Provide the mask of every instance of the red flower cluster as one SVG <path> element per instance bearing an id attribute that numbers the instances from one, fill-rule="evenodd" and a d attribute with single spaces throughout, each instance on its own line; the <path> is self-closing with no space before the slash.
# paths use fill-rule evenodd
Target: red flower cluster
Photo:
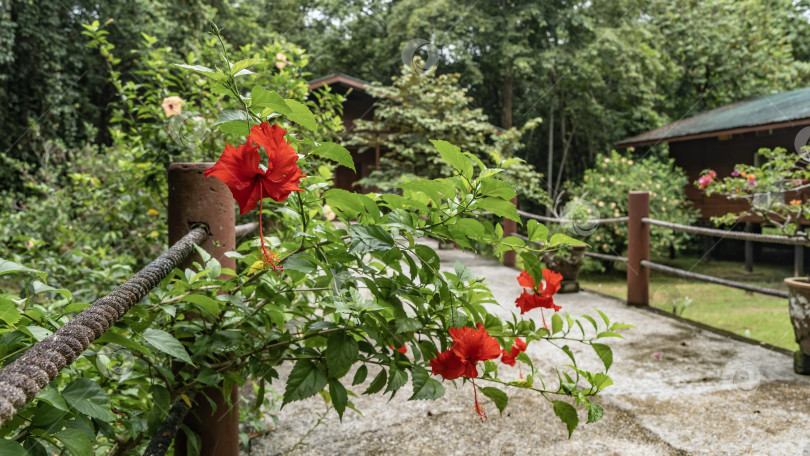
<path id="1" fill-rule="evenodd" d="M 543 269 L 542 274 L 545 281 L 545 285 L 542 290 L 538 289 L 531 275 L 526 271 L 522 271 L 518 277 L 518 282 L 520 286 L 524 287 L 524 291 L 516 300 L 516 306 L 521 309 L 521 315 L 535 308 L 542 308 L 553 309 L 555 312 L 561 310 L 560 306 L 555 305 L 552 297 L 560 288 L 560 283 L 562 279 L 562 275 L 547 269 Z M 528 292 L 525 288 L 531 288 L 534 292 L 533 294 Z"/>
<path id="2" fill-rule="evenodd" d="M 480 361 L 495 359 L 501 355 L 502 349 L 496 340 L 490 336 L 482 324 L 478 322 L 477 329 L 466 327 L 448 329 L 454 341 L 450 348 L 442 353 L 438 353 L 436 358 L 430 360 L 433 375 L 440 375 L 449 381 L 463 376 L 472 380 L 475 397 L 475 410 L 483 422 L 486 417 L 485 412 L 478 402 L 477 391 L 474 380 L 478 375 L 476 364 Z"/>
<path id="3" fill-rule="evenodd" d="M 521 352 L 525 351 L 527 347 L 527 343 L 518 337 L 516 338 L 512 347 L 510 351 L 502 350 L 501 361 L 505 364 L 512 366 L 515 366 L 516 362 L 516 358 Z"/>
<path id="4" fill-rule="evenodd" d="M 274 123 L 271 127 L 266 121 L 251 128 L 247 143 L 236 147 L 227 144 L 219 160 L 203 173 L 207 177 L 215 176 L 229 187 L 240 208 L 240 214 L 244 214 L 256 208 L 258 203 L 260 210 L 260 233 L 263 262 L 277 272 L 281 269 L 277 255 L 266 248 L 261 228 L 262 199 L 268 197 L 278 202 L 284 202 L 292 191 L 303 191 L 299 186 L 301 178 L 306 177 L 297 165 L 298 155 L 288 142 L 284 140 L 285 130 Z M 260 147 L 265 149 L 268 159 L 268 165 L 265 171 L 260 166 L 261 158 L 259 153 Z"/>

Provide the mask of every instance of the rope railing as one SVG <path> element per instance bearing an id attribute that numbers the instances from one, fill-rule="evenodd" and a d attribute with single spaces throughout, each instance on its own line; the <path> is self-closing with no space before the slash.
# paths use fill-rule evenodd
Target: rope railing
<path id="1" fill-rule="evenodd" d="M 652 270 L 656 270 L 678 276 L 726 286 L 767 295 L 784 298 L 788 298 L 788 292 L 756 286 L 720 278 L 692 272 L 652 262 L 645 260 L 641 260 L 641 265 L 646 267 Z"/>
<path id="2" fill-rule="evenodd" d="M 608 261 L 615 261 L 627 263 L 629 258 L 618 256 L 605 254 L 601 254 L 596 252 L 590 252 L 586 251 L 583 255 L 597 259 Z"/>
<path id="3" fill-rule="evenodd" d="M 124 283 L 117 287 L 105 296 L 99 299 L 51 335 L 29 348 L 17 359 L 0 369 L 0 426 L 12 418 L 18 410 L 37 395 L 51 380 L 55 379 L 61 370 L 75 361 L 89 346 L 92 342 L 103 334 L 156 286 L 194 250 L 194 246 L 202 243 L 209 235 L 208 228 L 201 226 L 194 228 L 180 240 Z"/>
<path id="4" fill-rule="evenodd" d="M 807 239 L 786 236 L 758 234 L 700 227 L 685 225 L 643 217 L 642 222 L 655 226 L 691 233 L 737 240 L 743 240 L 759 242 L 775 243 L 791 245 L 805 245 L 809 243 Z"/>
<path id="5" fill-rule="evenodd" d="M 235 226 L 234 231 L 236 237 L 240 237 L 248 234 L 258 229 L 260 223 L 256 222 L 251 222 L 244 224 Z"/>
<path id="6" fill-rule="evenodd" d="M 517 210 L 518 214 L 524 217 L 534 219 L 540 221 L 554 223 L 577 223 L 598 224 L 625 223 L 630 219 L 627 216 L 601 219 L 571 219 L 547 217 L 520 210 Z"/>

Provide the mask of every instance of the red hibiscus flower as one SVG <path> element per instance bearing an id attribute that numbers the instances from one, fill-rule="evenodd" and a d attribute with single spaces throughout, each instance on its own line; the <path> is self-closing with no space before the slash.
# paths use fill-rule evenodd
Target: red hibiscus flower
<path id="1" fill-rule="evenodd" d="M 516 362 L 516 357 L 522 352 L 526 350 L 527 344 L 520 337 L 516 338 L 512 347 L 510 351 L 502 350 L 502 354 L 501 361 L 505 364 L 512 366 L 515 366 Z"/>
<path id="2" fill-rule="evenodd" d="M 534 293 L 530 293 L 524 289 L 524 291 L 516 300 L 516 306 L 521 309 L 521 315 L 535 308 L 546 308 L 558 311 L 562 308 L 555 304 L 552 297 L 560 288 L 560 283 L 563 275 L 544 268 L 542 272 L 544 279 L 545 285 L 541 291 L 536 287 L 533 279 L 526 271 L 522 271 L 518 278 L 519 285 L 527 288 L 531 287 Z"/>
<path id="3" fill-rule="evenodd" d="M 472 380 L 475 396 L 475 410 L 483 422 L 486 417 L 483 407 L 479 403 L 477 397 L 477 391 L 474 380 L 478 375 L 476 364 L 480 361 L 495 359 L 501 355 L 502 349 L 496 340 L 490 336 L 482 324 L 478 322 L 477 329 L 466 327 L 448 329 L 454 341 L 450 348 L 442 353 L 438 353 L 436 358 L 430 360 L 433 375 L 441 375 L 444 379 L 452 380 L 463 376 Z"/>
<path id="4" fill-rule="evenodd" d="M 406 354 L 408 350 L 406 345 L 401 346 L 403 347 L 398 348 L 398 349 L 393 346 L 390 347 L 402 354 Z"/>
<path id="5" fill-rule="evenodd" d="M 287 131 L 275 124 L 271 126 L 266 121 L 252 127 L 248 136 L 249 143 L 235 147 L 227 144 L 219 160 L 203 173 L 207 177 L 216 177 L 229 187 L 240 208 L 240 214 L 244 214 L 254 209 L 259 205 L 260 215 L 259 231 L 261 242 L 262 262 L 278 273 L 281 268 L 277 254 L 267 249 L 262 231 L 261 219 L 263 198 L 268 197 L 278 202 L 284 202 L 292 191 L 303 191 L 299 186 L 300 180 L 305 176 L 297 165 L 298 155 L 284 138 Z M 267 169 L 263 170 L 260 166 L 261 159 L 259 146 L 263 148 L 268 158 Z"/>
<path id="6" fill-rule="evenodd" d="M 240 208 L 240 214 L 244 214 L 254 209 L 263 197 L 269 197 L 278 202 L 284 202 L 292 191 L 304 191 L 298 186 L 303 175 L 296 163 L 298 156 L 292 147 L 283 138 L 286 133 L 284 129 L 275 124 L 271 126 L 265 122 L 252 127 L 248 136 L 249 141 L 258 145 L 241 145 L 237 148 L 227 145 L 222 155 L 215 165 L 204 172 L 205 177 L 214 176 L 226 184 L 230 189 Z M 268 157 L 267 171 L 263 171 L 260 164 L 259 146 L 263 147 Z"/>

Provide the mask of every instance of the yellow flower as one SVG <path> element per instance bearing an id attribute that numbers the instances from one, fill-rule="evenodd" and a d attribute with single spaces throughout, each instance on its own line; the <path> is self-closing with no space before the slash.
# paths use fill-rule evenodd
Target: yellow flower
<path id="1" fill-rule="evenodd" d="M 614 182 L 614 178 L 612 177 L 610 177 L 609 180 L 611 183 Z"/>
<path id="2" fill-rule="evenodd" d="M 166 117 L 170 117 L 181 114 L 182 110 L 182 105 L 183 101 L 180 97 L 176 96 L 172 96 L 163 99 L 162 107 L 164 110 Z"/>
<path id="3" fill-rule="evenodd" d="M 607 180 L 603 177 L 600 178 L 600 183 L 606 182 L 604 181 Z"/>
<path id="4" fill-rule="evenodd" d="M 629 160 L 628 163 L 629 165 L 633 165 L 634 161 L 633 163 L 633 160 Z"/>
<path id="5" fill-rule="evenodd" d="M 159 237 L 159 232 L 155 231 L 151 231 L 153 232 L 150 232 L 149 236 L 153 238 L 157 237 L 158 235 Z"/>
<path id="6" fill-rule="evenodd" d="M 603 207 L 604 206 L 604 202 L 600 201 L 599 200 L 598 205 L 599 207 Z"/>
<path id="7" fill-rule="evenodd" d="M 147 212 L 147 215 L 151 216 L 155 216 L 160 214 L 159 213 L 157 210 L 153 209 L 149 209 Z"/>

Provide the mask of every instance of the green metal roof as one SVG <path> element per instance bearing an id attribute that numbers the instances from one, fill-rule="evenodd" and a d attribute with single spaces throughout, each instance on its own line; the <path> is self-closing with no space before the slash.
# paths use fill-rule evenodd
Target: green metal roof
<path id="1" fill-rule="evenodd" d="M 773 124 L 788 124 L 778 126 L 777 128 L 789 126 L 794 121 L 804 120 L 796 125 L 810 123 L 810 87 L 766 96 L 758 98 L 737 102 L 681 120 L 621 141 L 616 147 L 624 147 L 674 141 L 688 137 L 709 137 L 722 135 L 734 130 L 746 129 L 755 130 L 769 129 L 766 127 Z"/>

